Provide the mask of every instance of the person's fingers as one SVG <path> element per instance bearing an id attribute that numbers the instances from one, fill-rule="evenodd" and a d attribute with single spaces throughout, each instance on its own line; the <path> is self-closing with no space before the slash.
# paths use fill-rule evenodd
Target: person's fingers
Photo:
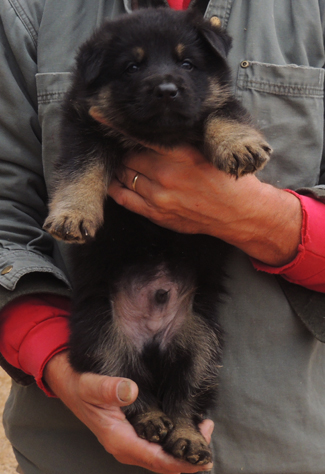
<path id="1" fill-rule="evenodd" d="M 145 190 L 149 187 L 148 186 L 152 187 L 153 183 L 144 175 L 128 167 L 124 167 L 120 169 L 117 173 L 117 180 L 130 190 L 140 195 L 146 194 Z"/>
<path id="2" fill-rule="evenodd" d="M 137 171 L 151 179 L 153 177 L 157 176 L 157 173 L 162 173 L 167 169 L 168 173 L 176 166 L 182 167 L 183 169 L 189 167 L 192 169 L 197 165 L 205 163 L 208 164 L 208 163 L 204 156 L 196 149 L 187 145 L 185 145 L 180 147 L 167 149 L 152 148 L 147 148 L 140 152 L 131 154 L 125 159 L 124 164 L 128 167 Z M 168 165 L 173 167 L 169 169 Z"/>
<path id="3" fill-rule="evenodd" d="M 118 171 L 117 176 L 118 182 L 123 184 L 124 188 L 119 190 L 121 195 L 126 199 L 131 199 L 131 205 L 137 207 L 130 209 L 137 213 L 137 209 L 142 210 L 144 202 L 148 206 L 148 210 L 150 209 L 154 210 L 162 207 L 166 209 L 170 210 L 173 203 L 175 186 L 176 186 L 173 180 L 172 170 L 166 170 L 166 167 L 156 174 L 155 179 L 150 179 L 145 175 L 131 168 L 124 166 Z M 136 195 L 141 196 L 144 200 L 132 200 L 136 199 Z M 126 187 L 132 194 L 124 193 Z M 154 214 L 145 216 L 154 219 Z M 128 208 L 128 202 L 126 206 Z"/>
<path id="4" fill-rule="evenodd" d="M 130 443 L 127 444 L 127 439 L 120 439 L 120 443 L 121 454 L 115 453 L 114 455 L 117 460 L 125 464 L 137 465 L 158 473 L 171 473 L 176 474 L 177 472 L 188 473 L 196 473 L 199 471 L 204 471 L 211 470 L 213 464 L 211 463 L 199 466 L 192 465 L 187 462 L 179 460 L 163 451 L 160 445 L 143 440 L 139 438 L 132 441 L 132 450 L 130 450 Z M 124 454 L 128 451 L 128 457 Z"/>
<path id="5" fill-rule="evenodd" d="M 116 179 L 110 183 L 108 190 L 108 195 L 114 199 L 118 204 L 128 209 L 133 212 L 141 214 L 141 213 L 147 217 L 150 217 L 143 213 L 143 209 L 145 202 L 143 198 L 140 194 L 135 192 L 131 190 L 126 186 L 122 185 L 121 182 Z"/>
<path id="6" fill-rule="evenodd" d="M 114 199 L 116 203 L 135 213 L 140 214 L 155 223 L 168 228 L 168 223 L 166 219 L 166 213 L 165 209 L 171 209 L 173 205 L 174 201 L 173 193 L 166 193 L 164 189 L 158 184 L 145 179 L 145 177 L 141 176 L 141 180 L 138 180 L 139 184 L 139 190 L 137 187 L 135 192 L 124 186 L 117 180 L 112 181 L 108 189 L 108 195 Z"/>
<path id="7" fill-rule="evenodd" d="M 135 401 L 138 395 L 138 388 L 135 382 L 128 379 L 117 377 L 107 377 L 89 373 L 85 373 L 80 376 L 79 385 L 80 395 L 84 401 L 93 405 L 101 406 L 105 405 L 116 406 L 120 407 L 129 405 Z"/>

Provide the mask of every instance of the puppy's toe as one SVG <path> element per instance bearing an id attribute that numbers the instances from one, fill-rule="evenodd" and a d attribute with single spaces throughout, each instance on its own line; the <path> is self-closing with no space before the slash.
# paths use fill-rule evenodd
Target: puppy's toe
<path id="1" fill-rule="evenodd" d="M 69 213 L 64 213 L 60 214 L 50 214 L 44 223 L 43 228 L 57 239 L 70 243 L 84 243 L 95 236 L 97 228 L 96 224 L 90 220 L 85 219 L 83 216 Z"/>
<path id="2" fill-rule="evenodd" d="M 165 443 L 163 445 L 164 450 L 175 457 L 186 461 L 196 465 L 202 465 L 210 463 L 212 460 L 212 453 L 206 441 L 202 435 L 191 426 L 175 428 L 166 439 Z"/>
<path id="3" fill-rule="evenodd" d="M 163 441 L 168 434 L 173 428 L 173 424 L 171 420 L 163 413 L 159 411 L 155 411 L 155 412 L 139 415 L 132 420 L 131 422 L 139 437 L 140 437 L 149 441 L 159 443 Z"/>

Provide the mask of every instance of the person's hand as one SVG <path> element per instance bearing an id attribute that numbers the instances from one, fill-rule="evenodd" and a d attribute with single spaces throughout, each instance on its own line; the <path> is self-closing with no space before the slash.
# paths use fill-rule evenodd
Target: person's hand
<path id="1" fill-rule="evenodd" d="M 115 457 L 121 463 L 139 466 L 158 473 L 168 474 L 185 473 L 193 473 L 203 470 L 210 470 L 213 465 L 195 466 L 188 463 L 179 461 L 164 452 L 159 445 L 139 438 L 131 425 L 126 419 L 120 408 L 131 404 L 137 398 L 138 392 L 137 386 L 132 380 L 115 377 L 102 376 L 89 373 L 79 374 L 72 369 L 68 361 L 67 351 L 64 351 L 56 355 L 46 364 L 44 375 L 45 381 L 54 394 L 60 398 L 65 404 L 96 436 L 105 449 Z M 213 429 L 213 421 L 205 420 L 201 426 L 202 433 L 209 443 Z"/>
<path id="2" fill-rule="evenodd" d="M 217 169 L 205 159 L 203 155 L 196 149 L 186 146 L 167 151 L 148 149 L 139 154 L 130 156 L 122 169 L 110 185 L 108 193 L 117 203 L 134 212 L 141 214 L 157 224 L 175 231 L 185 233 L 205 233 L 222 239 L 244 251 L 249 255 L 270 265 L 279 266 L 289 262 L 295 257 L 300 241 L 301 224 L 302 220 L 300 203 L 296 196 L 259 181 L 255 175 L 251 174 L 237 179 Z M 134 178 L 138 174 L 135 185 Z"/>

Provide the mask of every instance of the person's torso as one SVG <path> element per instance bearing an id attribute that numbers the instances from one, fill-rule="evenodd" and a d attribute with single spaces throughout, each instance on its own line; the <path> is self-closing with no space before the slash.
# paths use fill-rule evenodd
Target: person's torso
<path id="1" fill-rule="evenodd" d="M 324 473 L 325 453 L 323 445 L 325 433 L 324 373 L 325 369 L 324 346 L 315 340 L 293 313 L 275 277 L 255 272 L 248 258 L 239 251 L 234 250 L 227 266 L 228 273 L 226 302 L 220 309 L 220 319 L 225 332 L 224 364 L 221 372 L 219 406 L 212 416 L 216 424 L 213 439 L 215 474 L 274 474 L 278 473 L 319 474 Z M 205 17 L 217 16 L 233 38 L 233 47 L 228 57 L 233 71 L 235 94 L 250 112 L 274 149 L 271 163 L 258 175 L 264 180 L 282 188 L 289 187 L 311 186 L 317 184 L 323 148 L 323 126 L 324 52 L 322 18 L 324 2 L 300 0 L 211 0 L 207 7 Z M 70 81 L 70 74 L 77 48 L 106 17 L 113 17 L 125 11 L 124 5 L 118 0 L 73 0 L 46 0 L 38 36 L 38 63 L 37 86 L 39 114 L 42 131 L 44 168 L 46 179 L 50 178 L 54 161 L 58 151 L 57 135 L 60 103 Z"/>

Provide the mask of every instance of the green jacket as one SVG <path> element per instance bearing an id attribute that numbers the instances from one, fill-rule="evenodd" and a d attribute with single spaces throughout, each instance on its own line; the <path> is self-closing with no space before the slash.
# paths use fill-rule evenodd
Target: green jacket
<path id="1" fill-rule="evenodd" d="M 47 213 L 47 186 L 58 151 L 58 123 L 60 102 L 70 82 L 70 74 L 77 48 L 105 18 L 149 4 L 149 0 L 113 0 L 1 0 L 0 5 L 0 145 L 0 307 L 22 295 L 41 292 L 70 295 L 69 270 L 66 263 L 64 245 L 57 243 L 41 229 Z M 233 71 L 235 94 L 252 114 L 275 151 L 270 163 L 260 174 L 260 178 L 278 187 L 296 189 L 325 201 L 325 159 L 322 163 L 324 144 L 324 40 L 325 0 L 211 0 L 206 6 L 204 0 L 197 0 L 197 4 L 207 17 L 218 16 L 235 42 L 228 58 Z M 261 406 L 272 389 L 277 383 L 285 383 L 290 376 L 299 385 L 310 369 L 311 361 L 324 350 L 314 337 L 325 342 L 325 295 L 285 282 L 282 278 L 256 272 L 245 255 L 235 249 L 228 262 L 229 285 L 227 301 L 220 315 L 226 334 L 224 370 L 221 376 L 221 406 L 236 419 L 237 429 L 232 429 L 229 420 L 225 424 L 221 413 L 214 417 L 223 441 L 216 441 L 216 451 L 231 439 L 234 443 L 246 436 L 237 422 L 254 423 L 240 406 Z M 302 411 L 307 409 L 309 393 L 297 395 L 297 387 L 292 383 L 272 406 L 278 422 L 287 408 L 284 399 L 291 397 Z M 319 427 L 316 420 L 306 433 L 315 448 L 316 431 L 325 436 L 325 423 Z M 33 380 L 10 366 L 3 359 L 3 365 L 15 379 L 27 384 Z M 266 383 L 265 392 L 252 397 L 248 381 L 254 372 L 256 386 Z M 268 408 L 263 416 L 275 432 L 278 430 Z M 319 380 L 324 368 L 323 364 L 312 368 L 314 380 Z M 299 467 L 292 464 L 294 474 L 309 472 L 300 461 Z M 320 460 L 321 469 L 312 472 L 322 472 L 325 460 L 323 454 Z M 274 458 L 271 439 L 267 455 Z M 220 463 L 227 472 L 227 460 L 221 457 Z M 238 467 L 242 460 L 234 447 L 234 456 L 238 456 Z M 288 423 L 297 429 L 292 415 Z M 325 420 L 324 407 L 319 420 Z M 271 371 L 263 372 L 263 364 Z M 296 434 L 292 442 L 297 444 Z"/>

